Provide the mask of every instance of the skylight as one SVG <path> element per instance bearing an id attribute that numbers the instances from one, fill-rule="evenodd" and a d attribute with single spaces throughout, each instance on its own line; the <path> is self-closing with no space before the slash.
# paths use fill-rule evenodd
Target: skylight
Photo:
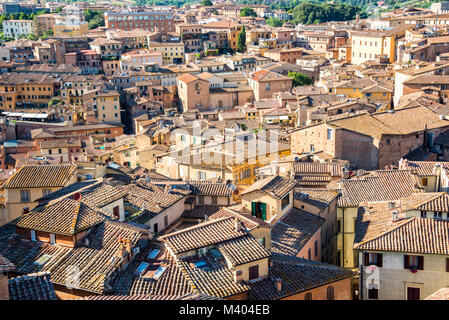
<path id="1" fill-rule="evenodd" d="M 43 255 L 38 259 L 33 263 L 40 266 L 41 266 L 45 264 L 47 262 L 52 258 L 52 255 L 45 254 Z"/>
<path id="2" fill-rule="evenodd" d="M 137 267 L 136 271 L 140 276 L 144 271 L 145 273 L 145 271 L 149 265 L 149 263 L 145 262 L 141 262 L 139 266 Z"/>
<path id="3" fill-rule="evenodd" d="M 162 266 L 159 266 L 159 267 L 153 275 L 153 279 L 158 280 L 163 275 L 166 270 L 166 268 Z"/>
<path id="4" fill-rule="evenodd" d="M 158 249 L 154 249 L 148 254 L 148 258 L 151 259 L 155 259 L 159 253 L 161 251 Z"/>
<path id="5" fill-rule="evenodd" d="M 204 268 L 206 266 L 206 262 L 204 261 L 196 261 L 198 262 L 194 262 L 194 263 L 197 269 L 198 268 Z"/>

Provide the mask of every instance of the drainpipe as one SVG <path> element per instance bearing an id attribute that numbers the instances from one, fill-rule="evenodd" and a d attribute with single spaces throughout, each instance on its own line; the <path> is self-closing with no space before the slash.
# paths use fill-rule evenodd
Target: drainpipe
<path id="1" fill-rule="evenodd" d="M 345 246 L 344 227 L 345 223 L 344 219 L 344 215 L 345 209 L 342 209 L 342 267 L 346 266 L 345 265 Z"/>
<path id="2" fill-rule="evenodd" d="M 359 262 L 360 266 L 359 269 L 359 300 L 363 300 L 363 267 L 363 263 L 361 263 Z M 359 254 L 359 258 L 361 255 L 363 262 L 363 252 L 360 252 Z M 360 262 L 360 258 L 359 259 Z"/>

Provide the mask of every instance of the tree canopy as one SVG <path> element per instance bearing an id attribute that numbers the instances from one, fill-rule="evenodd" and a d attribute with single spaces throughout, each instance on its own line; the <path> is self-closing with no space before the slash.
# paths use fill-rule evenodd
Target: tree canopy
<path id="1" fill-rule="evenodd" d="M 294 23 L 310 24 L 327 22 L 332 21 L 344 21 L 356 19 L 355 18 L 360 9 L 356 7 L 344 4 L 322 4 L 304 3 L 300 4 L 293 8 L 292 13 Z"/>
<path id="2" fill-rule="evenodd" d="M 295 72 L 289 71 L 287 76 L 293 79 L 293 85 L 296 86 L 309 85 L 313 84 L 313 80 L 311 78 L 304 74 L 300 72 Z"/>
<path id="3" fill-rule="evenodd" d="M 281 27 L 283 25 L 283 21 L 279 19 L 274 17 L 269 17 L 271 18 L 266 19 L 266 24 L 274 27 Z"/>
<path id="4" fill-rule="evenodd" d="M 243 27 L 240 33 L 239 33 L 237 41 L 238 41 L 237 46 L 238 44 L 238 51 L 241 52 L 245 52 L 246 46 L 246 31 L 244 25 Z"/>
<path id="5" fill-rule="evenodd" d="M 211 6 L 213 5 L 211 0 L 202 0 L 201 3 L 203 6 Z"/>
<path id="6" fill-rule="evenodd" d="M 91 10 L 85 10 L 84 13 L 85 19 L 88 23 L 89 30 L 90 29 L 94 29 L 105 25 L 105 21 L 103 15 L 100 13 L 102 12 Z"/>
<path id="7" fill-rule="evenodd" d="M 245 8 L 242 8 L 240 12 L 240 16 L 248 16 L 257 17 L 257 13 L 252 9 L 248 7 L 243 7 Z"/>

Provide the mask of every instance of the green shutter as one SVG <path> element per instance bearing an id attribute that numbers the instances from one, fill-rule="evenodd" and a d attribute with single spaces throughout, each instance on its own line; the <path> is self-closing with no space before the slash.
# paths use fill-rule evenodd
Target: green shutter
<path id="1" fill-rule="evenodd" d="M 266 218 L 266 203 L 261 203 L 262 218 L 265 222 Z"/>
<path id="2" fill-rule="evenodd" d="M 256 204 L 255 202 L 251 202 L 251 212 L 253 216 L 256 214 Z"/>

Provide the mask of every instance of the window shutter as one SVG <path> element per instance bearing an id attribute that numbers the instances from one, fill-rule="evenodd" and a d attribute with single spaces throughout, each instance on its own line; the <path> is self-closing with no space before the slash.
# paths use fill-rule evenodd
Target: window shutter
<path id="1" fill-rule="evenodd" d="M 404 269 L 409 269 L 409 257 L 408 255 L 404 255 Z"/>
<path id="2" fill-rule="evenodd" d="M 424 257 L 422 256 L 418 256 L 418 270 L 425 270 L 423 269 L 424 261 Z"/>
<path id="3" fill-rule="evenodd" d="M 369 266 L 369 253 L 364 253 L 364 266 Z"/>
<path id="4" fill-rule="evenodd" d="M 446 272 L 449 272 L 449 258 L 446 258 Z"/>
<path id="5" fill-rule="evenodd" d="M 382 267 L 383 265 L 383 255 L 379 253 L 377 255 L 377 265 L 378 267 Z"/>

